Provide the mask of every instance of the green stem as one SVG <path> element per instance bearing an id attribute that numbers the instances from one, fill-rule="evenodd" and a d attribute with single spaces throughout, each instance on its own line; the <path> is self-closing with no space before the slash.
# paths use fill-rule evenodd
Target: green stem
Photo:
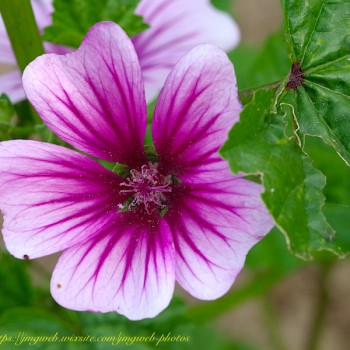
<path id="1" fill-rule="evenodd" d="M 238 92 L 239 98 L 244 105 L 250 102 L 255 92 L 262 89 L 278 89 L 282 83 L 282 81 L 279 81 L 277 82 L 265 85 L 250 89 L 246 90 L 243 90 Z"/>
<path id="2" fill-rule="evenodd" d="M 332 266 L 332 263 L 324 262 L 320 264 L 320 276 L 318 282 L 319 286 L 318 288 L 319 292 L 318 299 L 317 303 L 315 307 L 315 312 L 313 321 L 305 349 L 310 350 L 315 350 L 319 349 L 321 338 L 325 324 L 328 309 L 330 298 L 328 292 L 327 286 L 328 278 L 330 274 Z"/>
<path id="3" fill-rule="evenodd" d="M 269 333 L 272 347 L 272 349 L 277 350 L 286 350 L 287 348 L 283 338 L 279 322 L 278 321 L 278 316 L 276 312 L 276 309 L 272 302 L 270 294 L 262 295 L 262 306 L 264 313 L 266 326 Z"/>
<path id="4" fill-rule="evenodd" d="M 6 27 L 19 68 L 23 72 L 26 66 L 38 56 L 44 53 L 42 42 L 35 20 L 31 5 L 30 0 L 0 0 L 0 11 Z"/>
<path id="5" fill-rule="evenodd" d="M 44 50 L 42 42 L 36 23 L 31 5 L 30 0 L 0 0 L 0 11 L 7 30 L 18 65 L 21 71 L 23 72 L 26 66 L 37 57 L 43 54 Z M 32 114 L 35 122 L 42 123 L 42 121 L 33 109 Z"/>
<path id="6" fill-rule="evenodd" d="M 276 273 L 274 274 L 270 274 L 263 276 L 259 276 L 246 286 L 227 294 L 221 298 L 214 301 L 196 306 L 193 306 L 188 309 L 186 315 L 188 319 L 194 322 L 199 323 L 205 322 L 217 317 L 246 301 L 264 293 L 277 283 L 283 276 L 283 274 Z"/>

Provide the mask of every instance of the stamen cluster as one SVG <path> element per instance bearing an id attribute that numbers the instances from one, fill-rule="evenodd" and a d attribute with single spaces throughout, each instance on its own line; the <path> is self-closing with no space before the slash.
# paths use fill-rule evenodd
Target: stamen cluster
<path id="1" fill-rule="evenodd" d="M 119 185 L 127 188 L 120 191 L 120 194 L 130 194 L 134 197 L 129 205 L 119 204 L 119 208 L 122 209 L 132 210 L 143 204 L 148 214 L 152 213 L 154 209 L 163 210 L 166 206 L 166 198 L 163 193 L 172 192 L 172 182 L 171 175 L 167 176 L 163 176 L 157 169 L 159 163 L 151 163 L 150 161 L 148 165 L 143 165 L 140 170 L 132 169 L 130 172 L 130 177 L 127 178 L 127 182 L 124 182 Z"/>

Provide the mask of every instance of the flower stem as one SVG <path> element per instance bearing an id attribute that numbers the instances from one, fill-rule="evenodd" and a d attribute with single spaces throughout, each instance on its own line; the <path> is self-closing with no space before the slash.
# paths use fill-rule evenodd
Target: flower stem
<path id="1" fill-rule="evenodd" d="M 7 30 L 18 65 L 21 71 L 23 72 L 26 66 L 38 56 L 43 54 L 44 50 L 42 42 L 36 23 L 31 5 L 30 0 L 0 0 L 0 11 Z M 41 124 L 42 121 L 33 109 L 32 114 L 36 122 Z"/>
<path id="2" fill-rule="evenodd" d="M 315 350 L 319 349 L 321 337 L 323 332 L 324 327 L 328 309 L 330 299 L 327 287 L 328 278 L 330 274 L 332 266 L 332 263 L 326 262 L 321 262 L 320 267 L 320 274 L 318 282 L 318 292 L 319 290 L 318 300 L 315 306 L 315 312 L 313 321 L 309 335 L 306 344 L 305 349 L 310 350 Z"/>
<path id="3" fill-rule="evenodd" d="M 277 350 L 287 350 L 287 347 L 283 338 L 281 328 L 279 322 L 278 317 L 275 306 L 272 301 L 270 294 L 264 294 L 261 299 L 262 306 L 264 313 L 265 318 L 265 322 L 270 338 L 272 349 Z"/>
<path id="4" fill-rule="evenodd" d="M 278 89 L 282 83 L 282 81 L 279 81 L 277 82 L 265 85 L 250 89 L 244 90 L 238 92 L 239 98 L 241 101 L 243 105 L 244 105 L 250 102 L 255 92 L 262 89 Z"/>
<path id="5" fill-rule="evenodd" d="M 35 20 L 31 5 L 30 0 L 0 0 L 0 11 L 6 27 L 17 61 L 19 67 L 22 72 L 28 64 L 38 56 L 44 53 L 42 42 Z"/>

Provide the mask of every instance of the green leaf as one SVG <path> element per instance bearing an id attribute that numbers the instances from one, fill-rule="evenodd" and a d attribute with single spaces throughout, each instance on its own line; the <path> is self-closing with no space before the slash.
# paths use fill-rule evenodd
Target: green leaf
<path id="1" fill-rule="evenodd" d="M 0 279 L 1 283 L 0 294 L 0 310 L 4 310 L 16 306 L 28 306 L 32 304 L 33 298 L 33 293 L 32 286 L 29 279 L 27 271 L 28 263 L 14 258 L 6 253 L 2 252 L 0 254 Z"/>
<path id="2" fill-rule="evenodd" d="M 82 344 L 73 342 L 64 342 L 64 346 L 58 340 L 63 336 L 72 336 L 73 332 L 69 328 L 62 320 L 51 314 L 44 311 L 39 311 L 35 309 L 27 308 L 14 308 L 3 313 L 0 318 L 0 328 L 2 334 L 6 334 L 7 338 L 12 337 L 12 342 L 5 345 L 12 349 L 19 348 L 33 348 L 41 350 L 58 350 L 63 348 L 69 350 L 75 350 L 82 349 Z M 40 337 L 49 337 L 49 339 L 45 341 L 40 341 Z M 93 344 L 89 344 L 89 348 L 94 349 Z M 13 347 L 9 347 L 10 343 Z"/>
<path id="3" fill-rule="evenodd" d="M 304 135 L 320 136 L 328 144 L 333 146 L 348 165 L 350 165 L 350 69 L 350 2 L 346 0 L 282 0 L 285 20 L 285 36 L 291 59 L 293 63 L 299 63 L 305 79 L 298 88 L 290 91 L 287 96 L 289 103 L 293 106 L 301 137 L 300 141 L 304 144 Z"/>
<path id="4" fill-rule="evenodd" d="M 331 225 L 335 228 L 336 231 L 335 242 L 345 250 L 350 251 L 350 207 L 346 206 L 330 204 L 326 204 L 324 210 L 326 216 Z"/>
<path id="5" fill-rule="evenodd" d="M 9 124 L 3 123 L 0 122 L 0 141 L 6 141 L 11 139 L 12 132 L 13 130 L 13 126 Z"/>
<path id="6" fill-rule="evenodd" d="M 50 130 L 46 124 L 36 124 L 34 127 L 36 133 L 38 133 L 42 141 L 67 147 L 68 145 L 55 134 Z"/>
<path id="7" fill-rule="evenodd" d="M 315 167 L 323 172 L 327 178 L 327 183 L 324 189 L 324 193 L 326 197 L 326 202 L 330 204 L 338 206 L 341 205 L 350 207 L 350 169 L 337 155 L 333 148 L 323 143 L 320 138 L 307 137 L 306 139 L 305 150 L 313 160 Z"/>
<path id="8" fill-rule="evenodd" d="M 11 121 L 13 117 L 15 112 L 14 107 L 8 97 L 5 94 L 1 94 L 3 95 L 0 95 L 0 139 L 1 141 L 10 139 L 12 128 L 13 130 L 13 125 Z"/>
<path id="9" fill-rule="evenodd" d="M 232 13 L 233 9 L 233 4 L 232 0 L 213 0 L 211 1 L 214 6 L 220 10 L 230 13 Z"/>
<path id="10" fill-rule="evenodd" d="M 326 198 L 326 204 L 324 210 L 326 216 L 329 222 L 336 231 L 335 242 L 342 247 L 344 251 L 350 251 L 350 184 L 349 180 L 350 176 L 350 169 L 337 155 L 334 149 L 324 144 L 321 139 L 308 137 L 306 140 L 305 149 L 307 153 L 311 156 L 314 161 L 314 163 L 327 177 L 327 183 L 324 191 Z"/>
<path id="11" fill-rule="evenodd" d="M 261 90 L 256 93 L 252 102 L 246 105 L 240 116 L 240 122 L 235 125 L 229 135 L 229 139 L 220 151 L 222 156 L 227 159 L 233 172 L 243 172 L 249 174 L 261 174 L 265 191 L 262 196 L 267 207 L 275 220 L 276 224 L 285 235 L 290 249 L 293 253 L 302 258 L 310 258 L 315 251 L 322 250 L 329 250 L 336 254 L 341 254 L 341 249 L 332 242 L 334 233 L 321 210 L 325 199 L 321 191 L 326 184 L 324 175 L 312 166 L 311 160 L 305 156 L 294 138 L 290 139 L 286 135 L 286 129 L 289 124 L 286 119 L 288 110 L 280 110 L 276 113 L 271 112 L 275 103 L 274 91 L 269 90 Z"/>
<path id="12" fill-rule="evenodd" d="M 136 7 L 140 1 L 137 0 L 54 0 L 53 24 L 44 30 L 44 40 L 65 46 L 78 47 L 88 30 L 96 23 L 102 21 L 112 21 L 120 25 L 129 36 L 134 36 L 139 33 L 148 28 L 148 27 L 143 21 L 142 17 L 134 14 Z"/>
<path id="13" fill-rule="evenodd" d="M 347 0 L 282 0 L 284 15 L 284 26 L 290 54 L 293 61 L 298 61 L 305 70 L 335 61 L 342 57 L 349 55 L 350 51 L 349 45 L 350 41 L 350 2 Z"/>
<path id="14" fill-rule="evenodd" d="M 11 121 L 12 117 L 13 117 L 15 112 L 14 107 L 8 97 L 4 94 L 0 95 L 0 123 L 4 123 L 9 124 Z"/>
<path id="15" fill-rule="evenodd" d="M 34 120 L 33 117 L 32 111 L 33 109 L 28 100 L 24 100 L 19 102 L 14 105 L 16 115 L 18 119 L 16 123 L 19 126 L 32 126 L 32 128 L 35 123 L 39 123 L 39 121 L 38 120 Z M 40 123 L 42 123 L 42 120 L 40 120 Z"/>

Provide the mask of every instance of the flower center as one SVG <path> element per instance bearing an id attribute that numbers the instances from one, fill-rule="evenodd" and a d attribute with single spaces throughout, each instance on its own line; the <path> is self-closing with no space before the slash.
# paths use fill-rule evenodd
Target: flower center
<path id="1" fill-rule="evenodd" d="M 120 190 L 120 194 L 130 194 L 131 198 L 126 203 L 117 205 L 122 210 L 120 211 L 132 210 L 142 204 L 143 204 L 148 215 L 156 209 L 160 211 L 166 208 L 166 198 L 163 193 L 172 192 L 172 179 L 171 175 L 167 176 L 163 176 L 157 169 L 158 163 L 150 163 L 142 166 L 140 171 L 133 169 L 130 171 L 130 175 L 127 179 L 127 181 L 120 184 L 124 189 Z"/>

